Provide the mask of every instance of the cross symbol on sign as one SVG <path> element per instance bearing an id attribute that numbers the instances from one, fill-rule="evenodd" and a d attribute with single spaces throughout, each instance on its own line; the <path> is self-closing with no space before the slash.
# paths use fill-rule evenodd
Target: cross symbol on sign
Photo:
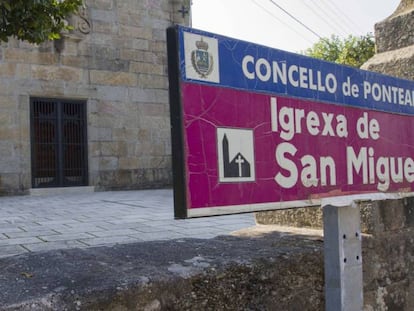
<path id="1" fill-rule="evenodd" d="M 245 161 L 244 160 L 241 156 L 240 153 L 235 161 L 238 165 L 239 175 L 240 178 L 242 175 L 242 165 Z"/>

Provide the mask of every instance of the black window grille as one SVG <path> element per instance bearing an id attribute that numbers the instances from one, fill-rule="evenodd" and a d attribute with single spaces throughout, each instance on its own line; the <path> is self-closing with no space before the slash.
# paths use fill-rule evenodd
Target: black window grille
<path id="1" fill-rule="evenodd" d="M 88 184 L 87 143 L 86 101 L 75 101 L 35 98 L 31 98 L 31 139 L 32 161 L 32 188 L 55 187 L 84 186 Z"/>

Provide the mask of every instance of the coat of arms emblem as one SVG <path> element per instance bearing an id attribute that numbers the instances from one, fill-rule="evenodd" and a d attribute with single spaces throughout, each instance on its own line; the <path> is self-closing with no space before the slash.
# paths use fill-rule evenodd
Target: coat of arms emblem
<path id="1" fill-rule="evenodd" d="M 203 40 L 202 36 L 200 41 L 196 41 L 196 45 L 197 49 L 192 51 L 191 56 L 191 58 L 192 64 L 195 70 L 200 76 L 201 78 L 205 78 L 212 72 L 214 61 L 213 63 L 213 58 L 208 51 L 209 46 L 207 42 L 203 41 Z"/>

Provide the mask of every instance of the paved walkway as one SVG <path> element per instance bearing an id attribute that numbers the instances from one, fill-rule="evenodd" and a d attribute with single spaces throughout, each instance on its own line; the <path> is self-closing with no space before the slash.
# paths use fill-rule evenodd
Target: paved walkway
<path id="1" fill-rule="evenodd" d="M 193 238 L 208 239 L 220 235 L 226 235 L 234 231 L 255 225 L 254 216 L 250 214 L 234 215 L 183 220 L 173 220 L 173 197 L 172 190 L 144 190 L 140 191 L 101 192 L 78 194 L 65 194 L 41 196 L 30 196 L 0 197 L 0 258 L 30 252 L 35 252 L 56 249 L 79 248 L 145 241 L 166 240 L 184 238 Z"/>

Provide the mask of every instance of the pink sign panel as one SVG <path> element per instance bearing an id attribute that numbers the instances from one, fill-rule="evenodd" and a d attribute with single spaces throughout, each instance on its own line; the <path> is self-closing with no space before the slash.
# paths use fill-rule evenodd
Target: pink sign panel
<path id="1" fill-rule="evenodd" d="M 412 191 L 414 186 L 414 147 L 411 133 L 414 133 L 414 123 L 410 117 L 314 102 L 284 97 L 250 93 L 230 89 L 184 84 L 183 97 L 185 138 L 186 176 L 189 188 L 187 200 L 190 209 L 233 206 L 249 209 L 252 205 L 278 205 L 273 203 L 301 200 L 311 200 L 317 198 L 366 192 L 391 191 Z M 196 100 L 201 105 L 192 105 Z"/>
<path id="2" fill-rule="evenodd" d="M 276 209 L 314 205 L 320 198 L 358 194 L 368 194 L 382 192 L 412 192 L 414 188 L 414 125 L 411 109 L 414 104 L 413 84 L 406 81 L 400 82 L 384 76 L 355 75 L 349 67 L 339 71 L 336 65 L 310 61 L 311 68 L 327 68 L 326 72 L 301 74 L 305 69 L 283 74 L 283 66 L 273 68 L 279 79 L 268 77 L 267 71 L 271 62 L 264 58 L 260 63 L 248 54 L 248 49 L 240 43 L 242 52 L 239 57 L 231 40 L 196 31 L 180 28 L 170 32 L 170 48 L 178 53 L 176 62 L 170 60 L 170 89 L 173 147 L 176 217 L 181 218 Z M 211 47 L 217 48 L 217 55 L 221 56 L 220 41 L 232 51 L 235 64 L 227 70 L 228 62 L 216 62 Z M 279 89 L 275 85 L 270 91 L 259 85 L 266 79 L 275 84 L 286 82 L 286 87 Z M 299 88 L 301 83 L 308 86 L 298 93 L 288 90 L 289 78 L 291 84 Z M 296 60 L 295 56 L 289 55 L 286 59 L 304 66 L 305 62 L 302 56 Z M 210 37 L 218 41 L 217 46 L 207 44 Z M 253 87 L 248 85 L 254 79 L 259 80 Z M 381 96 L 390 101 L 376 101 Z M 171 74 L 174 70 L 176 79 L 171 79 Z M 330 93 L 335 93 L 333 99 L 329 100 Z M 185 43 L 191 47 L 186 53 Z"/>

